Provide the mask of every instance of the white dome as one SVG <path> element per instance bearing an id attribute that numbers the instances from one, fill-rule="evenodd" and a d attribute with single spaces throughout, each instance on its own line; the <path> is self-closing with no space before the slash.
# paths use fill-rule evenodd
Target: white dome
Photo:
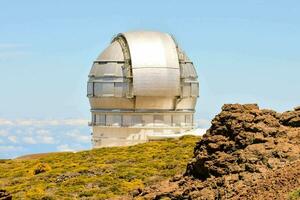
<path id="1" fill-rule="evenodd" d="M 96 118 L 104 113 L 105 119 L 111 115 L 117 115 L 121 116 L 118 123 L 121 127 L 125 118 L 130 115 L 134 117 L 141 115 L 141 118 L 145 117 L 144 121 L 150 120 L 149 116 L 157 113 L 172 121 L 174 113 L 176 119 L 179 115 L 178 121 L 183 120 L 185 114 L 194 113 L 196 101 L 199 94 L 199 86 L 196 71 L 193 64 L 185 54 L 178 46 L 174 39 L 170 35 L 166 33 L 146 31 L 140 31 L 136 32 L 128 32 L 119 34 L 114 38 L 109 46 L 95 60 L 89 75 L 88 88 L 88 95 L 90 102 L 92 115 Z M 150 124 L 137 119 L 142 126 Z M 99 126 L 93 119 L 92 126 Z M 105 122 L 105 126 L 110 126 L 110 123 Z M 166 117 L 166 112 L 171 118 Z"/>

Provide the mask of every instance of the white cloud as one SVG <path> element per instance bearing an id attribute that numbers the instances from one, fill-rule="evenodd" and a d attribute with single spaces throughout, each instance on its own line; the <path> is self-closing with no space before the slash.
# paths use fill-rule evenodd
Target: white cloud
<path id="1" fill-rule="evenodd" d="M 200 120 L 196 120 L 197 125 L 196 123 L 196 125 L 201 128 L 209 128 L 211 124 L 210 120 L 206 119 L 198 119 Z"/>
<path id="2" fill-rule="evenodd" d="M 72 139 L 78 142 L 83 143 L 89 143 L 91 142 L 91 138 L 90 135 L 80 133 L 80 131 L 76 129 L 74 129 L 74 130 L 67 133 L 66 135 L 70 137 Z"/>
<path id="3" fill-rule="evenodd" d="M 0 119 L 0 125 L 13 125 L 13 122 L 10 120 L 4 119 Z"/>
<path id="4" fill-rule="evenodd" d="M 38 130 L 31 130 L 23 132 L 22 135 L 24 135 L 23 140 L 26 144 L 54 144 L 55 142 L 55 140 L 53 136 L 51 136 L 51 132 L 48 130 L 44 129 L 40 129 Z M 34 139 L 33 137 L 34 134 Z"/>
<path id="5" fill-rule="evenodd" d="M 14 120 L 0 119 L 0 125 L 9 126 L 50 126 L 60 126 L 64 125 L 71 126 L 87 126 L 88 124 L 88 120 L 86 119 L 71 119 L 53 120 L 38 120 L 34 119 L 24 120 L 25 119 Z"/>
<path id="6" fill-rule="evenodd" d="M 17 143 L 17 137 L 13 135 L 12 136 L 8 136 L 8 140 L 14 143 Z"/>
<path id="7" fill-rule="evenodd" d="M 50 131 L 45 129 L 40 129 L 36 131 L 36 134 L 40 136 L 49 136 L 50 135 Z"/>
<path id="8" fill-rule="evenodd" d="M 37 142 L 34 138 L 30 137 L 23 137 L 23 142 L 27 144 L 36 144 Z"/>
<path id="9" fill-rule="evenodd" d="M 0 136 L 7 136 L 8 135 L 8 131 L 6 130 L 0 130 Z"/>
<path id="10" fill-rule="evenodd" d="M 39 141 L 39 143 L 46 144 L 54 144 L 55 142 L 54 138 L 50 136 L 45 136 L 47 135 L 43 136 L 40 136 L 38 137 Z"/>
<path id="11" fill-rule="evenodd" d="M 9 152 L 10 154 L 10 152 L 21 151 L 23 148 L 19 146 L 8 145 L 4 146 L 0 145 L 0 151 L 1 153 L 5 152 Z"/>
<path id="12" fill-rule="evenodd" d="M 73 125 L 87 126 L 88 124 L 88 120 L 84 119 L 69 119 L 61 121 L 63 122 L 63 125 L 68 125 L 75 126 Z"/>
<path id="13" fill-rule="evenodd" d="M 64 144 L 57 146 L 57 150 L 60 151 L 69 151 L 74 152 L 75 150 L 71 148 L 70 147 L 68 144 Z"/>
<path id="14" fill-rule="evenodd" d="M 1 149 L 5 150 L 4 153 L 0 152 L 0 158 L 7 158 L 16 157 L 21 155 L 25 153 L 32 153 L 41 151 L 41 145 L 44 145 L 43 151 L 47 151 L 51 152 L 56 151 L 71 151 L 71 152 L 84 149 L 89 149 L 91 145 L 90 127 L 88 125 L 88 120 L 82 119 L 44 120 L 32 119 L 26 120 L 22 119 L 16 120 L 6 119 L 0 118 L 0 143 Z M 26 148 L 26 152 L 22 151 Z"/>

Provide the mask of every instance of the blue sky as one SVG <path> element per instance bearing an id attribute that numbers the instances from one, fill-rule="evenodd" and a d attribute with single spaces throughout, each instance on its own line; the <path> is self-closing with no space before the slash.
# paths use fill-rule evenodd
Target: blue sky
<path id="1" fill-rule="evenodd" d="M 0 6 L 0 158 L 14 157 L 23 154 L 49 151 L 86 149 L 91 147 L 89 140 L 91 130 L 86 125 L 89 118 L 89 105 L 86 96 L 86 81 L 92 62 L 111 40 L 112 36 L 120 32 L 135 30 L 154 30 L 172 33 L 197 67 L 200 83 L 200 96 L 197 106 L 196 116 L 203 126 L 208 126 L 208 121 L 220 111 L 220 107 L 225 103 L 258 103 L 261 107 L 284 111 L 300 105 L 300 11 L 300 2 L 289 0 L 283 1 L 273 0 L 183 1 L 156 1 L 120 1 L 69 1 L 37 1 L 29 0 L 25 1 L 1 0 Z M 75 137 L 83 138 L 79 141 Z"/>

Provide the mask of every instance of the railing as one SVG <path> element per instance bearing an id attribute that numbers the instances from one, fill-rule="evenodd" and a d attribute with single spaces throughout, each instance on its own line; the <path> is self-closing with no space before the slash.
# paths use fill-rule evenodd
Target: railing
<path id="1" fill-rule="evenodd" d="M 120 127 L 137 128 L 141 128 L 139 127 L 148 128 L 176 128 L 180 127 L 184 128 L 189 127 L 196 127 L 197 125 L 197 123 L 183 123 L 177 124 L 179 123 L 165 124 L 161 123 L 157 124 L 153 123 L 139 123 L 133 124 L 135 123 L 127 124 L 121 124 L 117 123 L 113 124 L 107 124 L 103 123 L 89 122 L 89 126 L 93 126 L 108 127 Z"/>

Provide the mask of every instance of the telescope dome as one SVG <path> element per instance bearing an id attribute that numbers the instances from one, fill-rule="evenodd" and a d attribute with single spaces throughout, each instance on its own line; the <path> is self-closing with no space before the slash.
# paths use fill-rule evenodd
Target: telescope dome
<path id="1" fill-rule="evenodd" d="M 171 137 L 179 135 L 183 132 L 194 128 L 194 116 L 196 102 L 199 94 L 199 86 L 196 71 L 193 64 L 186 55 L 180 48 L 172 36 L 166 33 L 147 31 L 131 32 L 121 33 L 114 37 L 110 44 L 97 58 L 93 63 L 89 76 L 87 92 L 91 108 L 92 120 L 90 124 L 93 130 L 93 143 L 94 147 L 129 145 L 144 142 L 157 138 Z"/>

